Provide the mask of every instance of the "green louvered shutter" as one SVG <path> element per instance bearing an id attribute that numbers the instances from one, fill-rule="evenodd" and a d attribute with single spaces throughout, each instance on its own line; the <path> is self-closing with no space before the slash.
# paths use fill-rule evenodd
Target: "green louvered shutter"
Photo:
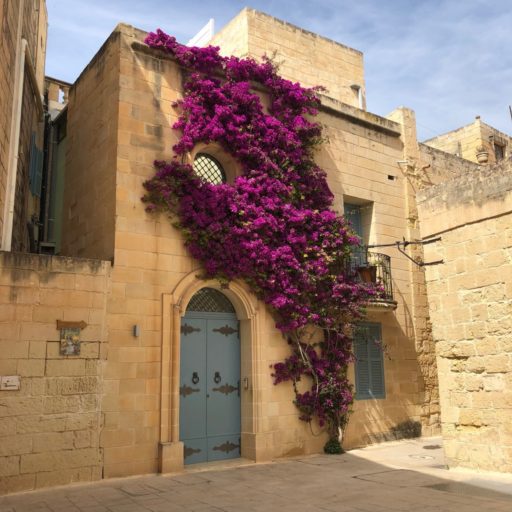
<path id="1" fill-rule="evenodd" d="M 30 154 L 29 175 L 29 180 L 30 190 L 33 195 L 40 197 L 41 195 L 42 180 L 43 158 L 43 151 L 38 148 L 35 141 L 36 137 L 36 133 L 32 133 L 31 140 Z"/>
<path id="2" fill-rule="evenodd" d="M 42 185 L 43 160 L 43 151 L 36 147 L 36 156 L 37 154 L 36 161 L 37 159 L 36 165 L 36 169 L 35 190 L 35 194 L 37 197 L 41 197 Z"/>
<path id="3" fill-rule="evenodd" d="M 34 184 L 36 179 L 36 175 L 35 177 L 37 167 L 36 162 L 37 155 L 36 154 L 35 137 L 35 133 L 31 134 L 30 150 L 29 173 L 29 183 L 31 192 L 34 194 Z"/>
<path id="4" fill-rule="evenodd" d="M 344 203 L 344 217 L 350 224 L 353 230 L 361 240 L 363 244 L 363 227 L 361 206 L 348 203 Z M 354 269 L 367 266 L 367 256 L 366 251 L 352 248 L 351 264 Z"/>
<path id="5" fill-rule="evenodd" d="M 370 395 L 374 398 L 385 398 L 384 368 L 383 361 L 381 325 L 376 323 L 374 324 L 367 324 L 369 328 L 368 353 L 369 361 L 370 385 Z"/>
<path id="6" fill-rule="evenodd" d="M 356 399 L 381 398 L 385 398 L 385 387 L 384 374 L 383 353 L 381 345 L 382 338 L 381 331 L 381 325 L 377 323 L 362 323 L 354 341 L 354 351 L 356 359 L 355 367 L 356 395 Z"/>
<path id="7" fill-rule="evenodd" d="M 370 386 L 370 379 L 367 343 L 363 336 L 357 336 L 354 341 L 354 354 L 356 358 L 355 367 L 355 374 L 356 396 L 357 399 L 365 399 L 370 398 L 369 392 Z"/>

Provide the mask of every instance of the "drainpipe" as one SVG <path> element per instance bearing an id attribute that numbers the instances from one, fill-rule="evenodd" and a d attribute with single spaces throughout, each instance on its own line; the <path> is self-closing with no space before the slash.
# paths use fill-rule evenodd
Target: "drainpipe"
<path id="1" fill-rule="evenodd" d="M 19 8 L 15 70 L 14 91 L 9 144 L 7 175 L 6 192 L 4 203 L 2 234 L 0 249 L 4 251 L 10 251 L 12 244 L 12 233 L 14 214 L 14 206 L 17 172 L 19 156 L 18 154 L 21 125 L 22 102 L 24 81 L 24 68 L 25 56 L 27 49 L 27 41 L 20 37 L 21 32 L 24 8 L 24 0 L 19 0 Z"/>
<path id="2" fill-rule="evenodd" d="M 43 149 L 42 189 L 41 189 L 39 218 L 40 230 L 38 234 L 38 242 L 42 242 L 47 240 L 48 228 L 48 215 L 50 196 L 49 190 L 50 190 L 52 175 L 50 162 L 52 149 L 51 144 L 53 141 L 53 130 L 51 126 L 51 122 L 48 105 L 48 92 L 46 91 L 44 95 L 44 126 Z"/>

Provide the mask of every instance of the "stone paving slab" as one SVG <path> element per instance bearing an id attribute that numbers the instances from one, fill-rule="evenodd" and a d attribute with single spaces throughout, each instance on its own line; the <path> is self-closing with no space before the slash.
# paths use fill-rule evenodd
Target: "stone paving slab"
<path id="1" fill-rule="evenodd" d="M 367 451 L 364 459 L 351 451 L 343 455 L 322 455 L 277 461 L 269 464 L 255 464 L 219 469 L 212 468 L 178 475 L 155 475 L 111 480 L 19 494 L 0 498 L 0 512 L 266 512 L 270 511 L 291 512 L 313 511 L 352 512 L 512 512 L 512 494 L 501 493 L 455 481 L 425 471 L 425 467 L 397 467 L 397 457 L 389 456 L 393 467 L 369 459 Z M 427 460 L 434 467 L 439 466 L 437 456 L 432 459 L 419 459 L 420 466 Z M 409 448 L 402 443 L 394 453 L 404 454 Z M 373 457 L 382 460 L 384 451 L 374 452 Z M 449 472 L 445 471 L 442 475 L 449 477 Z"/>

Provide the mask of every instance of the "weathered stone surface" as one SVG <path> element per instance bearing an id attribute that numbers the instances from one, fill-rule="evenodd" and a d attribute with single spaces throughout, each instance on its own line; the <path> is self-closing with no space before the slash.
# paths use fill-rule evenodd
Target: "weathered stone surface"
<path id="1" fill-rule="evenodd" d="M 19 474 L 20 470 L 20 456 L 11 456 L 9 457 L 0 457 L 0 477 L 10 476 Z"/>
<path id="2" fill-rule="evenodd" d="M 424 144 L 451 154 L 461 156 L 468 161 L 477 162 L 477 155 L 482 149 L 485 153 L 485 164 L 496 164 L 496 157 L 494 144 L 498 144 L 510 147 L 510 137 L 506 134 L 499 131 L 483 122 L 478 115 L 473 123 L 434 138 L 427 140 Z"/>
<path id="3" fill-rule="evenodd" d="M 109 286 L 110 263 L 98 262 L 93 265 L 78 259 L 53 257 L 30 255 L 15 258 L 7 253 L 0 253 L 0 305 L 14 297 L 15 301 L 23 300 L 24 309 L 20 315 L 10 310 L 8 319 L 0 317 L 0 340 L 9 335 L 9 340 L 0 342 L 0 375 L 20 375 L 22 388 L 18 391 L 0 391 L 0 493 L 30 489 L 38 486 L 86 480 L 100 476 L 101 456 L 99 445 L 101 380 L 99 376 L 100 344 L 106 340 L 104 302 Z M 84 355 L 66 358 L 59 354 L 59 334 L 55 321 L 59 320 L 86 319 L 89 324 L 81 335 L 89 333 L 97 337 L 96 341 L 84 341 Z M 21 293 L 19 287 L 21 279 L 25 285 L 32 283 L 45 293 L 29 293 L 29 286 Z M 95 304 L 100 294 L 104 303 Z M 16 265 L 23 267 L 22 273 Z M 19 474 L 23 465 L 23 474 Z"/>
<path id="4" fill-rule="evenodd" d="M 506 253 L 512 228 L 512 164 L 510 160 L 495 166 L 483 168 L 477 173 L 467 173 L 446 183 L 422 191 L 419 196 L 419 209 L 423 237 L 429 237 L 442 230 L 442 240 L 434 245 L 437 257 L 444 260 L 442 273 L 429 268 L 426 272 L 431 318 L 435 326 L 439 372 L 443 432 L 446 436 L 445 449 L 451 466 L 460 465 L 485 470 L 512 471 L 511 440 L 508 425 L 512 424 L 512 360 L 510 351 L 512 326 L 512 295 L 509 291 L 509 284 L 512 280 L 512 260 Z M 447 309 L 436 308 L 435 304 L 443 301 Z"/>
<path id="5" fill-rule="evenodd" d="M 99 451 L 95 448 L 86 448 L 84 449 L 63 450 L 51 452 L 26 454 L 21 456 L 20 467 L 20 473 L 37 473 L 45 471 L 51 471 L 60 470 L 68 468 L 79 468 L 99 465 L 101 461 Z"/>

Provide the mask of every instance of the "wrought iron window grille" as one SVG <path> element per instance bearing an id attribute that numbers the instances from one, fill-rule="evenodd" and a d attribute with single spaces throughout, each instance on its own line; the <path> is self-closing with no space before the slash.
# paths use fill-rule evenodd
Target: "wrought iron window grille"
<path id="1" fill-rule="evenodd" d="M 191 299 L 187 307 L 187 311 L 219 313 L 229 313 L 236 314 L 235 309 L 227 297 L 216 289 L 206 287 L 199 290 Z"/>
<path id="2" fill-rule="evenodd" d="M 194 160 L 194 165 L 193 165 L 195 174 L 202 180 L 207 183 L 218 185 L 219 184 L 226 183 L 226 175 L 222 166 L 215 158 L 208 154 L 204 153 L 198 153 Z"/>

